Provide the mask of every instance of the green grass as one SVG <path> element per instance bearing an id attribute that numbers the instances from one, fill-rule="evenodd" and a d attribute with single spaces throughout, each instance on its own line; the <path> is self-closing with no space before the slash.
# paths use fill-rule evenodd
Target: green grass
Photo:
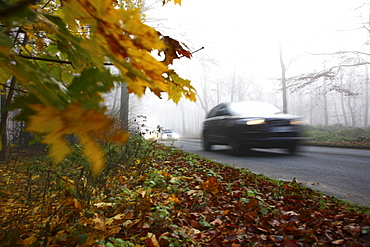
<path id="1" fill-rule="evenodd" d="M 356 127 L 347 127 L 340 125 L 325 126 L 319 125 L 321 126 L 305 126 L 304 133 L 305 138 L 304 144 L 311 145 L 317 145 L 338 146 L 349 147 L 370 148 L 370 127 L 362 127 L 364 128 Z"/>

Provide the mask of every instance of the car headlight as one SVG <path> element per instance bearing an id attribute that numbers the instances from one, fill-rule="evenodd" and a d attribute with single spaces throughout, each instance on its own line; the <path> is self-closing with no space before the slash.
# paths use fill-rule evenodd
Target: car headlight
<path id="1" fill-rule="evenodd" d="M 257 125 L 266 123 L 265 120 L 266 119 L 257 119 L 255 120 L 251 120 L 246 122 L 247 125 Z"/>
<path id="2" fill-rule="evenodd" d="M 293 125 L 300 125 L 305 124 L 308 122 L 305 120 L 295 120 L 293 121 L 294 120 L 290 121 L 290 124 Z"/>

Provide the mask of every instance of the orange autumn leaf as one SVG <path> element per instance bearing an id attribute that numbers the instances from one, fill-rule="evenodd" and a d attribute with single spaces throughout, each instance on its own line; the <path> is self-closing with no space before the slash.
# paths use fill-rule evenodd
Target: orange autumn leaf
<path id="1" fill-rule="evenodd" d="M 172 196 L 168 198 L 168 200 L 178 204 L 182 203 L 181 202 L 178 197 L 176 197 L 173 193 Z"/>
<path id="2" fill-rule="evenodd" d="M 213 176 L 209 178 L 204 182 L 200 184 L 201 188 L 207 192 L 212 193 L 210 194 L 216 195 L 220 192 L 221 188 L 221 184 L 217 180 L 215 176 Z"/>

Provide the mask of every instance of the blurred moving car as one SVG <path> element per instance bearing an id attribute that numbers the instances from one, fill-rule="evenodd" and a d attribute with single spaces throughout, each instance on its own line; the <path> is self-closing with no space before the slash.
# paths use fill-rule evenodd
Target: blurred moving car
<path id="1" fill-rule="evenodd" d="M 180 135 L 175 131 L 171 129 L 165 129 L 162 131 L 161 140 L 170 140 L 177 141 L 179 139 Z"/>
<path id="2" fill-rule="evenodd" d="M 203 129 L 202 134 L 204 150 L 209 151 L 213 145 L 230 145 L 232 154 L 237 155 L 251 148 L 282 148 L 287 149 L 290 153 L 294 153 L 302 138 L 300 134 L 301 132 L 301 126 L 304 122 L 301 117 L 292 115 L 284 114 L 275 106 L 271 104 L 263 102 L 230 102 L 219 104 L 209 111 L 203 124 Z"/>

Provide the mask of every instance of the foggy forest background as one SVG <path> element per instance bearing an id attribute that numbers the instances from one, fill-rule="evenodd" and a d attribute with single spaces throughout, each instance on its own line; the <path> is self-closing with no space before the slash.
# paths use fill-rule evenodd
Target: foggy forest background
<path id="1" fill-rule="evenodd" d="M 340 11 L 339 6 L 345 3 L 334 1 L 334 5 L 322 6 L 318 9 L 314 7 L 314 3 L 306 4 L 315 10 L 315 17 L 304 12 L 293 13 L 293 9 L 287 13 L 288 17 L 297 19 L 277 20 L 283 16 L 276 11 L 262 12 L 254 16 L 253 12 L 243 16 L 244 8 L 228 19 L 221 19 L 217 16 L 228 11 L 235 11 L 235 6 L 228 5 L 207 14 L 200 8 L 192 8 L 194 3 L 184 1 L 184 5 L 189 4 L 189 9 L 193 14 L 195 25 L 189 17 L 186 6 L 181 6 L 177 13 L 175 7 L 163 12 L 171 17 L 152 18 L 149 10 L 146 21 L 164 33 L 170 33 L 180 41 L 184 41 L 191 51 L 196 51 L 191 59 L 182 58 L 175 61 L 173 67 L 185 78 L 190 79 L 197 92 L 197 102 L 191 102 L 182 98 L 177 105 L 167 99 L 165 93 L 160 100 L 148 91 L 140 100 L 135 96 L 129 96 L 129 122 L 137 122 L 155 130 L 157 126 L 173 129 L 186 137 L 200 137 L 202 123 L 208 111 L 217 104 L 229 101 L 262 101 L 271 103 L 283 110 L 283 88 L 282 81 L 286 80 L 286 91 L 287 113 L 304 117 L 308 124 L 313 126 L 322 125 L 341 125 L 352 128 L 369 126 L 369 52 L 369 3 L 365 1 L 354 1 Z M 327 26 L 332 29 L 315 31 L 305 34 L 304 39 L 292 36 L 280 44 L 273 39 L 273 35 L 286 27 L 278 25 L 285 24 L 287 28 L 310 29 Z M 120 87 L 106 96 L 106 103 L 112 115 L 118 117 L 122 105 Z M 261 25 L 253 37 L 240 33 L 251 26 L 257 29 L 257 25 Z M 247 47 L 251 39 L 262 47 Z M 301 24 L 299 17 L 305 18 L 308 14 L 310 18 Z M 227 33 L 218 33 L 220 27 L 227 28 Z M 269 30 L 265 37 L 266 27 L 272 27 L 280 30 Z M 275 8 L 284 8 L 283 4 L 277 4 Z M 256 19 L 251 23 L 246 22 L 252 17 Z M 239 23 L 231 27 L 232 21 Z M 271 19 L 275 20 L 279 24 L 272 23 Z M 231 43 L 222 43 L 222 39 Z M 295 21 L 301 25 L 294 26 Z M 203 18 L 204 22 L 196 18 Z"/>
<path id="2" fill-rule="evenodd" d="M 260 82 L 252 77 L 246 78 L 236 76 L 217 81 L 209 81 L 206 77 L 198 81 L 193 81 L 198 93 L 196 102 L 181 100 L 178 105 L 166 100 L 165 95 L 162 100 L 148 93 L 143 97 L 130 96 L 129 105 L 129 118 L 131 122 L 135 120 L 153 129 L 159 126 L 176 130 L 182 135 L 188 137 L 200 137 L 202 122 L 210 109 L 219 103 L 229 101 L 263 101 L 271 103 L 282 109 L 282 93 L 281 82 L 278 78 Z M 309 125 L 341 125 L 349 127 L 364 127 L 369 126 L 369 78 L 367 65 L 336 69 L 335 77 L 328 79 L 324 77 L 304 85 L 292 85 L 288 83 L 287 91 L 288 113 L 303 116 Z M 113 115 L 119 116 L 121 104 L 120 99 L 120 87 L 107 96 L 107 105 Z M 145 116 L 145 118 L 137 116 Z"/>

